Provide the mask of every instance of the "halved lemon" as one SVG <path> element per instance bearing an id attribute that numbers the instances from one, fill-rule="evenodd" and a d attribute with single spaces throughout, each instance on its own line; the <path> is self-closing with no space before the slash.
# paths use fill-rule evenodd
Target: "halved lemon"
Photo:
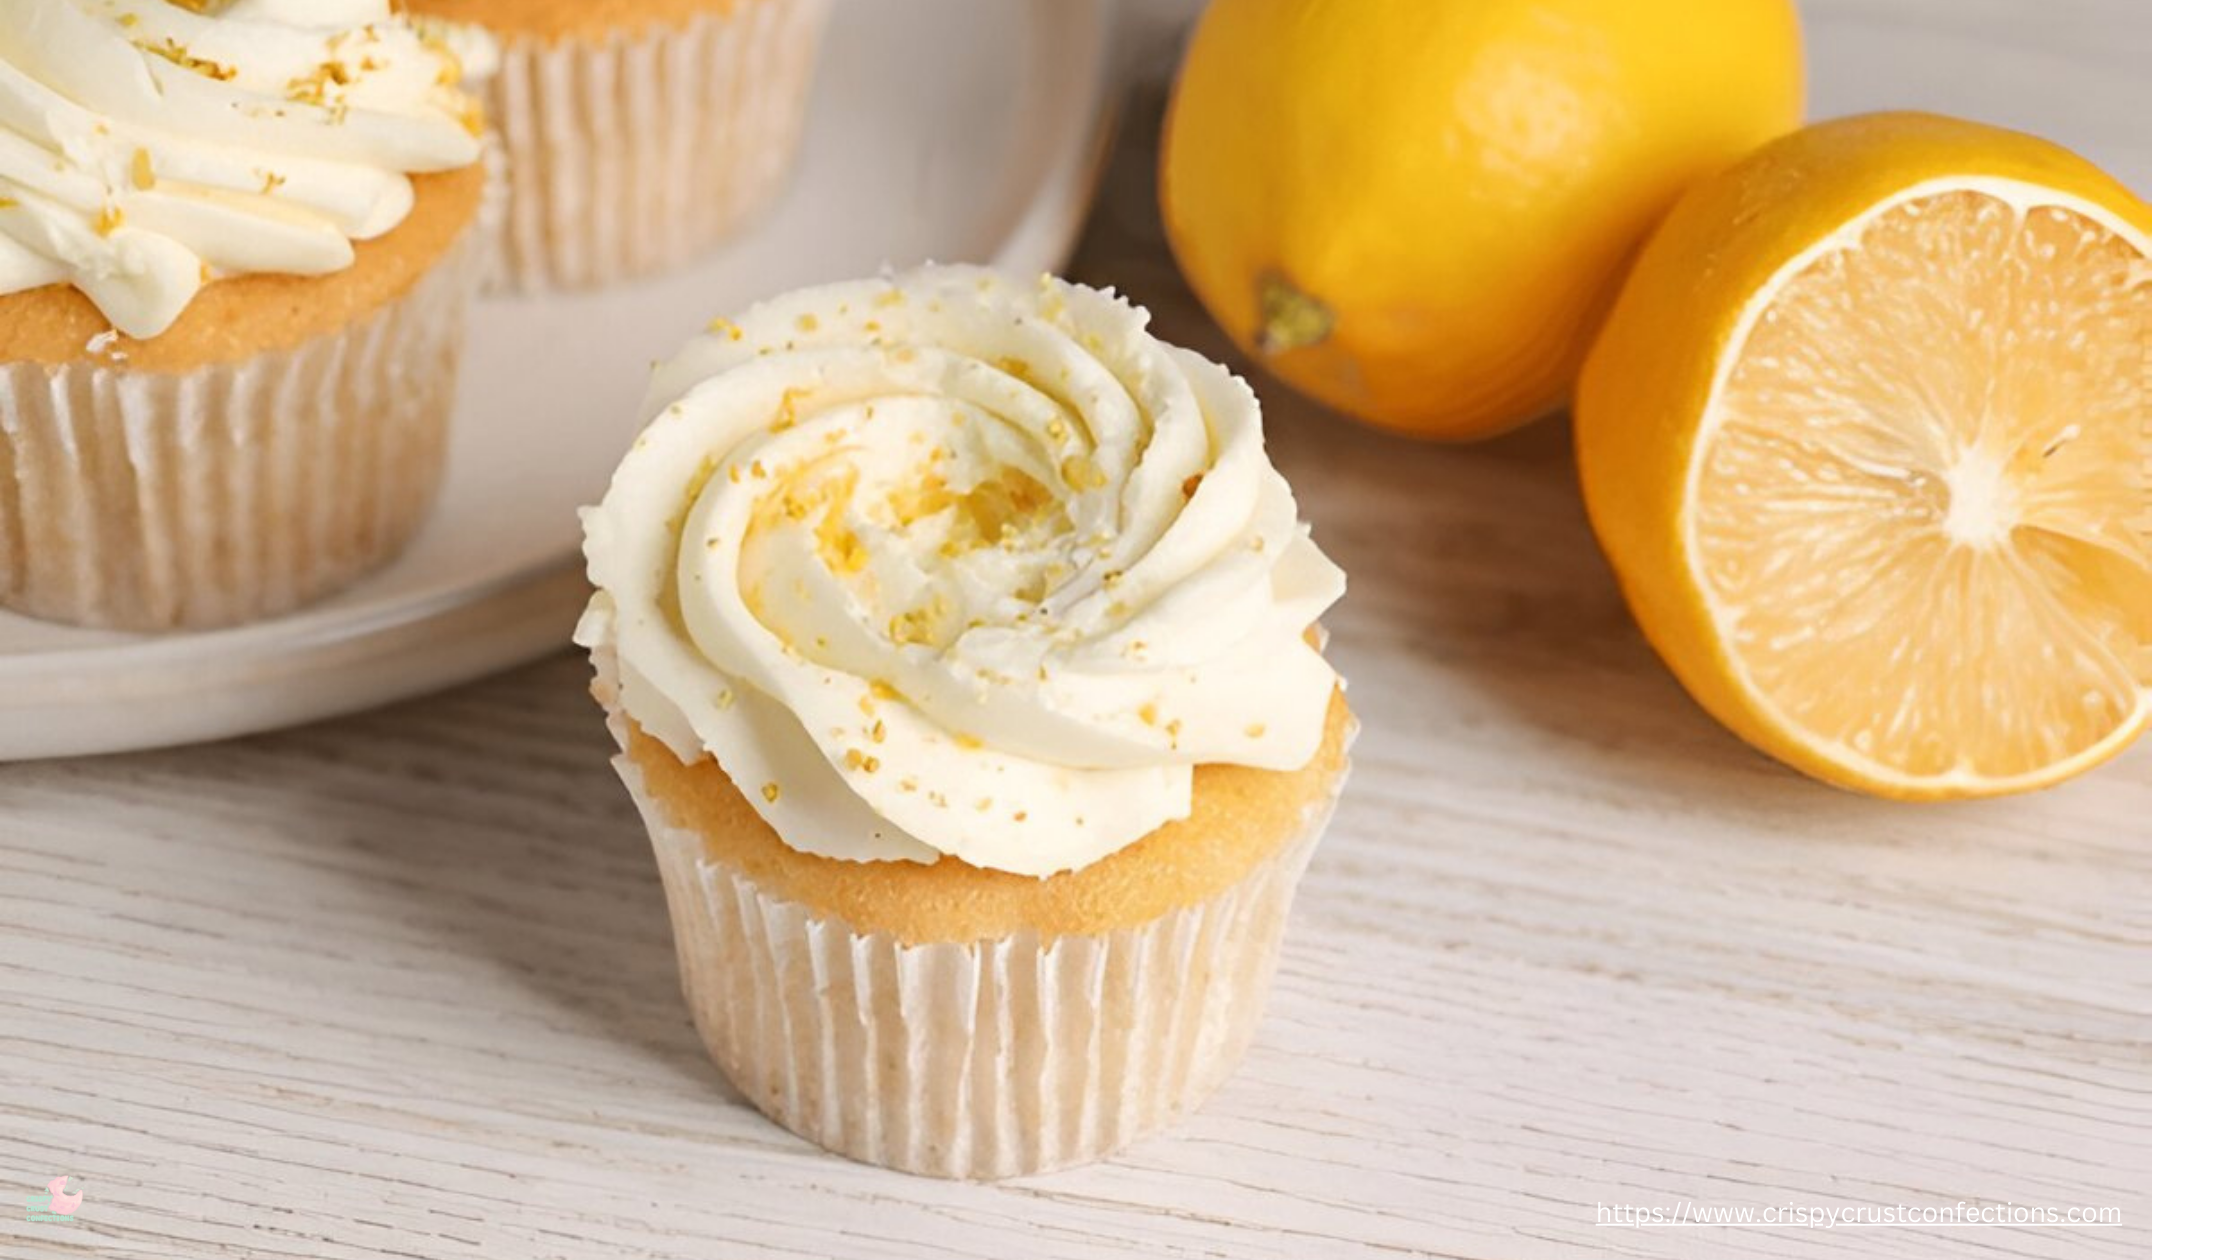
<path id="1" fill-rule="evenodd" d="M 1793 767 L 1853 789 L 1905 799 L 1987 795 L 2048 786 L 2109 758 L 2147 727 L 2151 684 L 2151 224 L 2149 207 L 2085 160 L 2035 137 L 1926 114 L 1881 114 L 1821 124 L 1777 141 L 1687 195 L 1646 246 L 1583 370 L 1576 407 L 1578 453 L 1589 516 L 1645 634 L 1695 698 L 1734 732 Z"/>

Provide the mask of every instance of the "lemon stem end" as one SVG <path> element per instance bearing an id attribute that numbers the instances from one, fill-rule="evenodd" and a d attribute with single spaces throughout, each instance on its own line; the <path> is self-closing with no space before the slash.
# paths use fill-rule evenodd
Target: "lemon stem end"
<path id="1" fill-rule="evenodd" d="M 1335 316 L 1327 306 L 1312 296 L 1303 292 L 1279 274 L 1267 273 L 1259 281 L 1260 328 L 1255 340 L 1261 353 L 1272 355 L 1313 346 L 1327 339 L 1335 328 Z"/>

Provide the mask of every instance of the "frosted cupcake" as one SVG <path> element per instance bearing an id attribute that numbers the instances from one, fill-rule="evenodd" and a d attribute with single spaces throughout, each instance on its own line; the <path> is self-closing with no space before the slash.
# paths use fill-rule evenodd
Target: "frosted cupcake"
<path id="1" fill-rule="evenodd" d="M 0 606 L 82 625 L 151 629 L 220 625 L 275 614 L 331 592 L 395 557 L 425 518 L 442 465 L 465 302 L 478 278 L 472 229 L 484 196 L 478 106 L 461 88 L 461 48 L 392 16 L 385 0 L 172 4 L 162 0 L 8 0 L 0 41 Z"/>
<path id="2" fill-rule="evenodd" d="M 741 231 L 780 193 L 795 155 L 827 0 L 404 0 L 411 11 L 482 25 L 504 41 L 502 63 L 492 86 L 492 118 L 507 157 L 510 197 L 500 258 L 508 287 L 524 291 L 594 287 L 673 269 Z"/>
<path id="3" fill-rule="evenodd" d="M 1292 897 L 1344 778 L 1353 723 L 1315 627 L 1345 581 L 1311 541 L 1264 449 L 1257 400 L 1235 376 L 1149 335 L 1145 313 L 1116 297 L 1052 280 L 1025 287 L 975 268 L 942 268 L 788 295 L 723 321 L 656 372 L 645 429 L 584 524 L 594 598 L 579 632 L 664 874 L 688 1004 L 710 1053 L 743 1093 L 773 1119 L 833 1151 L 915 1173 L 992 1179 L 1095 1159 L 1190 1110 L 1230 1072 L 1253 1034 Z"/>

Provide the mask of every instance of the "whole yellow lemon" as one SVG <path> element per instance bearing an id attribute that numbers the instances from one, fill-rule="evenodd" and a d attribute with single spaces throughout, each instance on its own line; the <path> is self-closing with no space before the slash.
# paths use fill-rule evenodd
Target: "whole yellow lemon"
<path id="1" fill-rule="evenodd" d="M 1398 432 L 1450 441 L 1497 434 L 1561 405 L 1634 248 L 1689 184 L 1799 124 L 1804 94 L 1800 27 L 1788 0 L 1212 0 L 1195 32 L 1171 95 L 1162 156 L 1161 202 L 1169 237 L 1184 274 L 1224 330 L 1286 382 L 1332 407 Z"/>

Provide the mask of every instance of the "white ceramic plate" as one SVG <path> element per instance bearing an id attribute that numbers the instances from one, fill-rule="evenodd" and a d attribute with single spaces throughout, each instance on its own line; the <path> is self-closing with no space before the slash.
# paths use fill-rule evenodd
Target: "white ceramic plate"
<path id="1" fill-rule="evenodd" d="M 648 366 L 717 316 L 778 290 L 929 260 L 983 262 L 1029 274 L 1059 267 L 1067 257 L 1089 203 L 1102 150 L 1111 62 L 1111 0 L 841 0 L 827 36 L 800 167 L 782 205 L 753 236 L 671 278 L 588 296 L 486 302 L 473 321 L 447 482 L 429 527 L 396 566 L 342 595 L 284 619 L 216 632 L 151 637 L 73 629 L 0 614 L 0 760 L 117 751 L 219 738 L 331 716 L 434 690 L 525 661 L 564 644 L 585 598 L 575 509 L 598 498 L 631 433 Z"/>

